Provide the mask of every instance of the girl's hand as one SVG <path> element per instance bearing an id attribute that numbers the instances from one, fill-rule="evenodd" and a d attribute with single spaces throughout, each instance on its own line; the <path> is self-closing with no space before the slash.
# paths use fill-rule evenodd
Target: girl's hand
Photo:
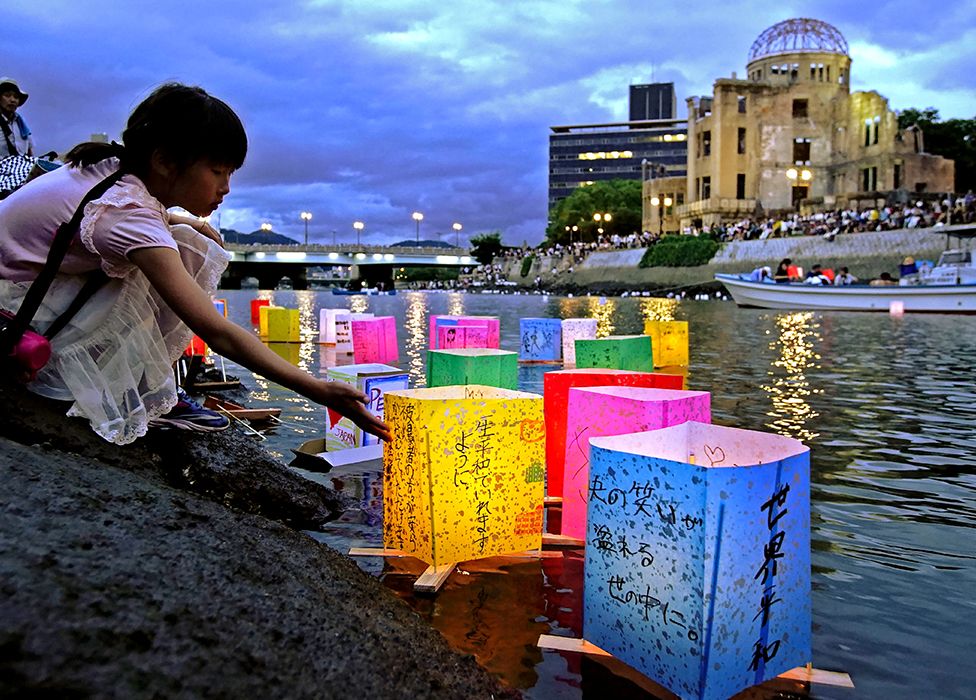
<path id="1" fill-rule="evenodd" d="M 172 212 L 167 212 L 169 226 L 180 224 L 188 225 L 201 234 L 211 239 L 223 248 L 224 243 L 219 234 L 209 223 L 199 218 Z"/>
<path id="2" fill-rule="evenodd" d="M 310 398 L 340 413 L 351 420 L 363 430 L 385 441 L 390 441 L 390 434 L 389 427 L 382 421 L 367 410 L 366 406 L 368 402 L 366 395 L 347 384 L 341 382 L 325 381 L 319 381 L 321 391 L 314 395 L 309 395 Z"/>

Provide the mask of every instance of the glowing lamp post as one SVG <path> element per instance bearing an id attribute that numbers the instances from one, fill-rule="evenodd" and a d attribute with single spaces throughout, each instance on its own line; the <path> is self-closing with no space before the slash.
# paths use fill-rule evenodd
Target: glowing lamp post
<path id="1" fill-rule="evenodd" d="M 659 227 L 659 236 L 663 235 L 663 217 L 667 209 L 670 208 L 673 202 L 672 198 L 668 196 L 662 197 L 654 196 L 650 199 L 652 206 L 657 207 L 658 211 Z"/>
<path id="2" fill-rule="evenodd" d="M 304 243 L 307 248 L 308 245 L 308 223 L 312 218 L 312 214 L 307 211 L 302 211 L 300 214 L 301 219 L 304 221 Z"/>
<path id="3" fill-rule="evenodd" d="M 456 222 L 451 225 L 453 229 L 456 233 L 456 247 L 460 249 L 460 231 L 463 229 L 462 224 Z"/>
<path id="4" fill-rule="evenodd" d="M 356 231 L 357 239 L 357 246 L 360 246 L 361 233 L 365 226 L 364 222 L 360 221 L 355 221 L 352 225 Z"/>
<path id="5" fill-rule="evenodd" d="M 597 225 L 597 233 L 602 235 L 604 232 L 604 225 L 608 225 L 612 220 L 612 215 L 609 213 L 596 213 L 592 216 Z"/>
<path id="6" fill-rule="evenodd" d="M 413 220 L 416 222 L 416 239 L 418 243 L 419 241 L 420 222 L 424 219 L 424 215 L 420 211 L 415 211 L 412 215 Z"/>
<path id="7" fill-rule="evenodd" d="M 272 230 L 272 226 L 269 222 L 265 222 L 260 225 L 260 230 L 263 231 L 270 231 Z"/>

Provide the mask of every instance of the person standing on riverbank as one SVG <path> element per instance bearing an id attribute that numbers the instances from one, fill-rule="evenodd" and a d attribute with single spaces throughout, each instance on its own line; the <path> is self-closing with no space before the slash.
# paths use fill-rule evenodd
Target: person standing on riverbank
<path id="1" fill-rule="evenodd" d="M 0 203 L 0 308 L 13 312 L 19 308 L 30 285 L 45 264 L 56 231 L 96 188 L 108 187 L 84 208 L 83 218 L 56 277 L 34 319 L 35 328 L 46 329 L 76 298 L 89 277 L 104 272 L 105 280 L 51 343 L 53 356 L 27 388 L 44 396 L 73 402 L 68 415 L 86 418 L 96 433 L 117 445 L 132 442 L 154 425 L 206 431 L 226 427 L 226 420 L 178 394 L 172 367 L 194 332 L 216 351 L 259 374 L 348 417 L 365 430 L 386 440 L 388 427 L 366 410 L 367 396 L 346 384 L 316 379 L 270 351 L 253 334 L 226 320 L 215 308 L 211 297 L 229 258 L 216 232 L 200 218 L 210 215 L 230 192 L 230 177 L 244 162 L 248 141 L 241 121 L 228 105 L 199 88 L 172 83 L 159 87 L 132 112 L 122 136 L 123 144 L 87 143 L 76 146 L 65 157 L 68 165 L 28 183 Z M 177 218 L 167 210 L 179 206 L 193 216 Z"/>
<path id="2" fill-rule="evenodd" d="M 0 141 L 0 159 L 11 156 L 32 156 L 34 147 L 31 131 L 23 117 L 16 112 L 27 100 L 29 96 L 21 90 L 18 84 L 12 78 L 4 77 L 0 79 L 0 128 L 4 137 Z"/>

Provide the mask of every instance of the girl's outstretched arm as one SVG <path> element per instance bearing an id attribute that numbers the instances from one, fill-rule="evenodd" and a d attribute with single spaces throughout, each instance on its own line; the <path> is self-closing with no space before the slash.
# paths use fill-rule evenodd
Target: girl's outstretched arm
<path id="1" fill-rule="evenodd" d="M 230 322 L 217 312 L 211 300 L 186 271 L 179 254 L 176 250 L 161 247 L 138 249 L 129 254 L 130 261 L 141 269 L 159 295 L 190 329 L 220 354 L 318 403 L 328 406 L 349 418 L 364 430 L 384 440 L 389 440 L 389 429 L 385 424 L 366 410 L 367 397 L 349 385 L 317 379 L 287 362 L 269 349 L 253 334 Z"/>

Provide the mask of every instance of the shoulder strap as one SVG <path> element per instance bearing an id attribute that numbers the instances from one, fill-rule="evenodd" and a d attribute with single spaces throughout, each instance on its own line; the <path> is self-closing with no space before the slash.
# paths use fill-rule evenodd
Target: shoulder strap
<path id="1" fill-rule="evenodd" d="M 43 269 L 31 285 L 13 320 L 8 325 L 3 345 L 12 347 L 26 331 L 52 283 L 58 271 L 83 217 L 85 205 L 100 197 L 124 175 L 121 171 L 117 171 L 101 181 L 90 190 L 81 201 L 70 220 L 59 226 Z M 76 299 L 69 307 L 72 316 L 98 287 L 89 288 L 90 278 L 78 296 L 88 293 L 79 304 Z M 71 317 L 62 314 L 51 327 L 57 326 L 56 332 L 62 328 Z M 104 281 L 104 276 L 99 285 Z"/>
<path id="2" fill-rule="evenodd" d="M 0 114 L 0 130 L 2 130 L 4 138 L 8 147 L 9 155 L 14 156 L 19 155 L 19 152 L 12 138 L 12 131 L 6 119 Z"/>

